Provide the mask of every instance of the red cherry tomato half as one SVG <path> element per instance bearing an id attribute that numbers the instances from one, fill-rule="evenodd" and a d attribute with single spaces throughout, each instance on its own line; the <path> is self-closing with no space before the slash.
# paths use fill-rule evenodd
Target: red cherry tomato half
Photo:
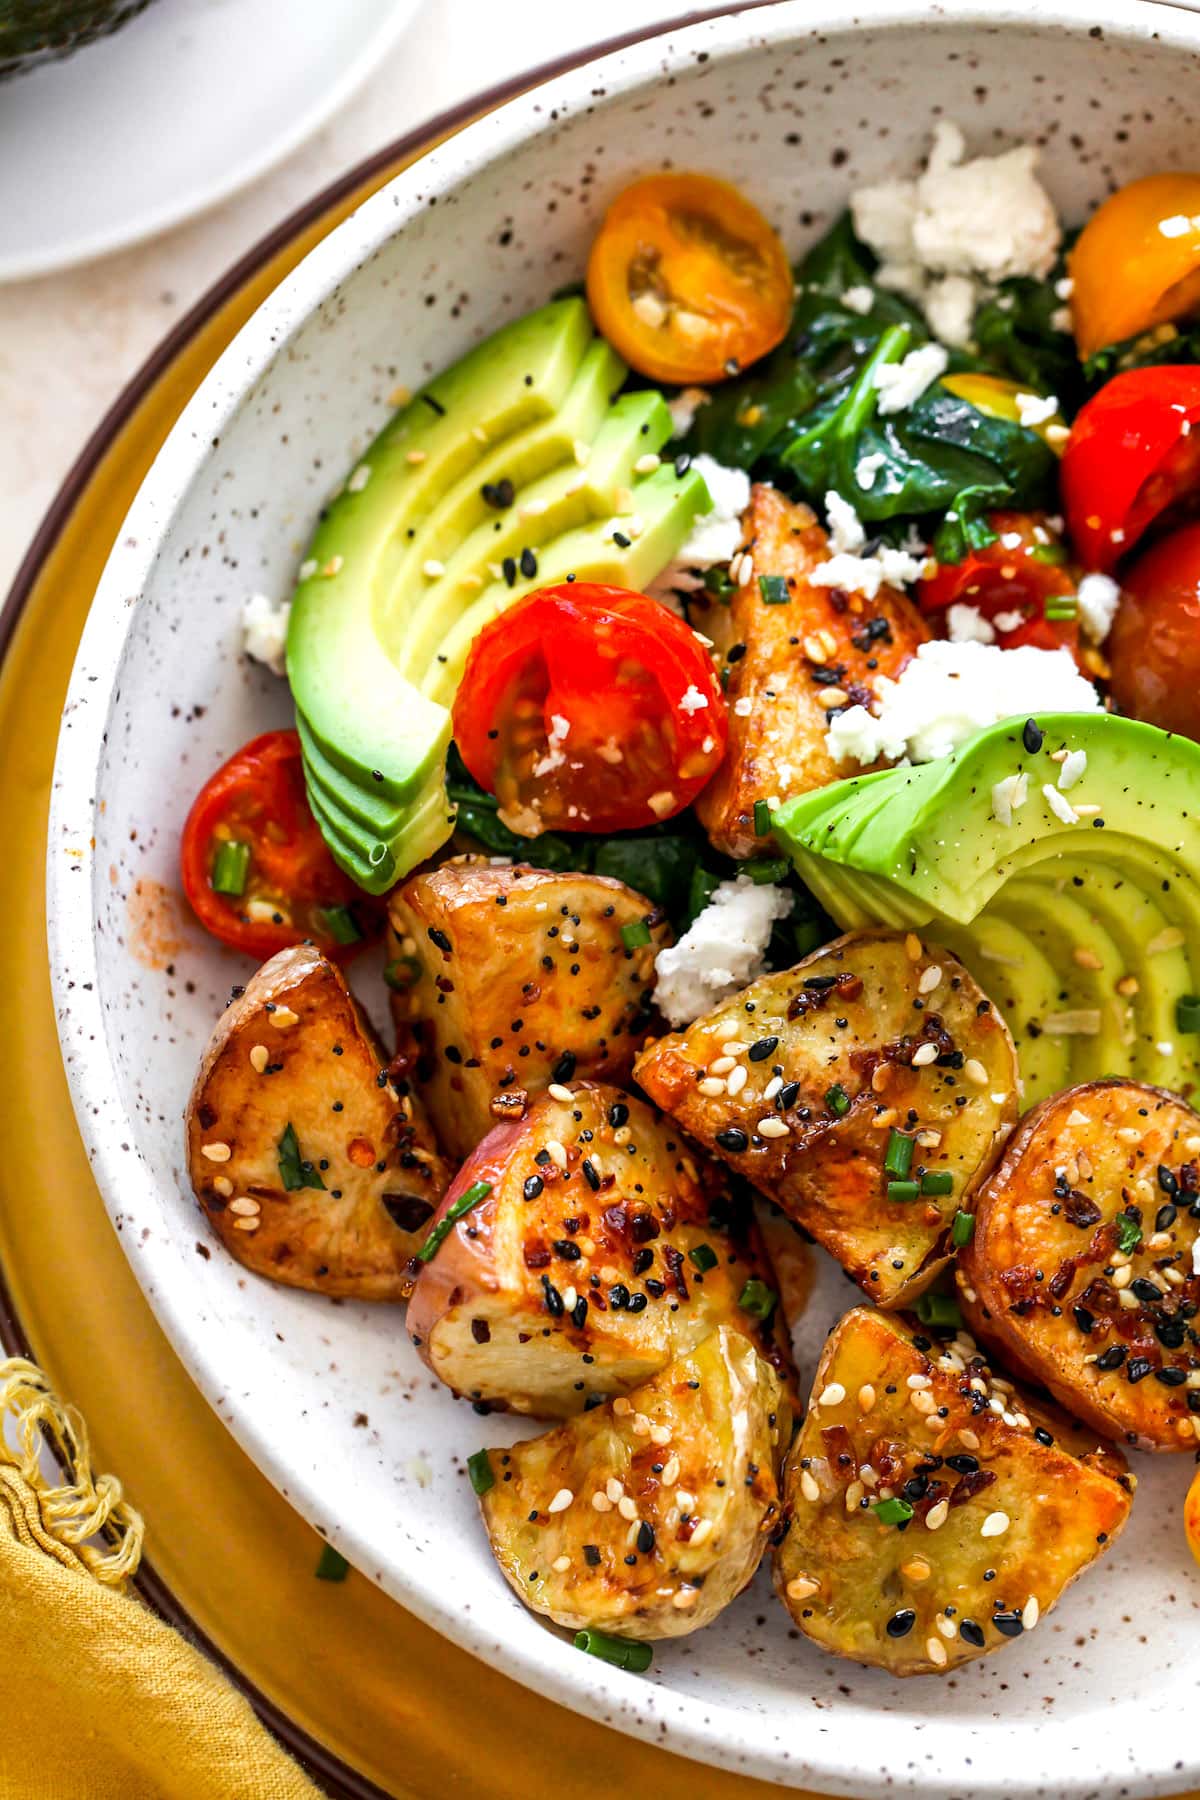
<path id="1" fill-rule="evenodd" d="M 334 861 L 310 809 L 305 791 L 299 738 L 294 731 L 273 731 L 249 741 L 205 783 L 193 804 L 184 828 L 181 853 L 183 887 L 191 906 L 205 928 L 224 943 L 264 960 L 285 948 L 310 939 L 332 958 L 344 961 L 383 930 L 382 907 L 363 894 Z"/>
<path id="2" fill-rule="evenodd" d="M 525 836 L 546 830 L 609 831 L 650 825 L 681 811 L 704 786 L 722 759 L 727 735 L 727 711 L 710 656 L 686 623 L 656 600 L 621 588 L 580 583 L 549 587 L 530 594 L 484 628 L 473 643 L 453 712 L 454 736 L 471 775 L 500 799 L 500 818 Z"/>
<path id="3" fill-rule="evenodd" d="M 969 552 L 959 564 L 938 564 L 934 574 L 918 585 L 918 599 L 927 614 L 942 614 L 953 604 L 971 605 L 995 626 L 997 645 L 1007 649 L 1029 646 L 1046 649 L 1077 648 L 1078 630 L 1072 602 L 1077 588 L 1076 574 L 1060 536 L 1049 527 L 1044 515 L 996 511 L 987 521 L 998 536 L 981 550 Z M 1068 617 L 1054 619 L 1055 602 Z"/>
<path id="4" fill-rule="evenodd" d="M 1106 647 L 1111 666 L 1111 692 L 1122 712 L 1200 742 L 1200 524 L 1191 524 L 1167 536 L 1145 551 L 1122 577 L 1122 597 Z"/>
<path id="5" fill-rule="evenodd" d="M 1117 374 L 1081 409 L 1073 424 L 1062 463 L 1061 490 L 1070 538 L 1088 568 L 1107 572 L 1128 553 L 1149 526 L 1164 510 L 1200 490 L 1200 434 L 1193 435 L 1193 426 L 1200 417 L 1200 367 L 1163 365 Z"/>

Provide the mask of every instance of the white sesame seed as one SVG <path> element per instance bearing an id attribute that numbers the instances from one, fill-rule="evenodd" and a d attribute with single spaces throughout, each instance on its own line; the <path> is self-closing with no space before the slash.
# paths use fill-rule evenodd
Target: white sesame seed
<path id="1" fill-rule="evenodd" d="M 616 1503 L 619 1514 L 628 1521 L 635 1521 L 638 1517 L 638 1511 L 636 1503 L 629 1495 L 623 1495 Z"/>
<path id="2" fill-rule="evenodd" d="M 798 1600 L 805 1599 L 818 1592 L 820 1585 L 818 1581 L 806 1576 L 798 1576 L 791 1579 L 786 1586 L 785 1591 L 789 1599 Z"/>
<path id="3" fill-rule="evenodd" d="M 988 1076 L 986 1068 L 978 1059 L 970 1058 L 963 1064 L 963 1072 L 966 1078 L 973 1083 L 980 1086 L 987 1086 Z"/>
<path id="4" fill-rule="evenodd" d="M 702 1079 L 697 1085 L 699 1093 L 705 1096 L 714 1098 L 724 1096 L 727 1090 L 724 1078 L 716 1076 L 709 1076 Z"/>
<path id="5" fill-rule="evenodd" d="M 359 493 L 367 486 L 373 470 L 369 464 L 362 464 L 353 471 L 346 484 L 348 492 Z"/>
<path id="6" fill-rule="evenodd" d="M 976 1433 L 968 1428 L 960 1428 L 957 1435 L 960 1443 L 967 1449 L 973 1451 L 979 1449 L 981 1441 Z"/>
<path id="7" fill-rule="evenodd" d="M 998 1537 L 1008 1530 L 1010 1523 L 1009 1515 L 1002 1511 L 994 1511 L 987 1516 L 980 1527 L 980 1535 L 986 1538 Z"/>
<path id="8" fill-rule="evenodd" d="M 931 1414 L 935 1409 L 935 1402 L 932 1394 L 924 1390 L 918 1390 L 910 1393 L 910 1403 L 915 1411 L 923 1415 Z"/>
<path id="9" fill-rule="evenodd" d="M 663 1447 L 670 1441 L 671 1433 L 670 1427 L 663 1424 L 652 1424 L 650 1434 L 651 1443 L 659 1447 Z"/>
<path id="10" fill-rule="evenodd" d="M 726 1089 L 729 1097 L 735 1097 L 745 1085 L 748 1078 L 748 1071 L 744 1064 L 735 1064 L 726 1081 Z"/>
<path id="11" fill-rule="evenodd" d="M 574 1092 L 560 1083 L 550 1083 L 547 1091 L 551 1098 L 564 1104 L 571 1104 L 575 1098 Z"/>
<path id="12" fill-rule="evenodd" d="M 713 1528 L 713 1523 L 711 1519 L 705 1518 L 700 1520 L 693 1531 L 689 1542 L 693 1547 L 702 1543 L 711 1535 Z"/>
<path id="13" fill-rule="evenodd" d="M 632 1429 L 635 1434 L 641 1437 L 648 1437 L 651 1430 L 651 1421 L 648 1416 L 643 1413 L 638 1412 L 633 1415 Z"/>
<path id="14" fill-rule="evenodd" d="M 948 1517 L 949 1507 L 948 1499 L 943 1498 L 930 1508 L 925 1517 L 925 1524 L 927 1529 L 935 1531 L 943 1525 Z"/>
<path id="15" fill-rule="evenodd" d="M 424 463 L 427 459 L 427 451 L 418 448 L 414 448 L 407 451 L 406 456 L 406 460 L 410 465 L 417 466 Z"/>
<path id="16" fill-rule="evenodd" d="M 276 1006 L 274 1010 L 267 1015 L 270 1022 L 276 1029 L 281 1030 L 289 1029 L 299 1022 L 299 1015 L 293 1010 L 285 1006 Z"/>
<path id="17" fill-rule="evenodd" d="M 819 1398 L 818 1404 L 822 1406 L 835 1406 L 841 1404 L 846 1396 L 844 1385 L 837 1382 L 832 1382 L 825 1387 Z"/>
<path id="18" fill-rule="evenodd" d="M 675 1501 L 681 1512 L 690 1512 L 694 1510 L 695 1504 L 695 1497 L 690 1491 L 680 1488 L 675 1491 Z"/>
<path id="19" fill-rule="evenodd" d="M 261 1220 L 259 1216 L 248 1216 L 235 1219 L 234 1228 L 241 1231 L 250 1232 L 256 1231 L 259 1227 Z"/>
<path id="20" fill-rule="evenodd" d="M 638 457 L 633 466 L 635 474 L 646 475 L 655 472 L 661 464 L 661 459 L 657 454 L 650 452 Z"/>
<path id="21" fill-rule="evenodd" d="M 696 1604 L 698 1597 L 698 1589 L 691 1588 L 679 1591 L 673 1596 L 672 1605 L 676 1610 L 688 1610 Z"/>
<path id="22" fill-rule="evenodd" d="M 942 970 L 939 965 L 931 964 L 922 971 L 917 983 L 918 991 L 921 995 L 929 994 L 936 989 L 942 978 Z"/>
<path id="23" fill-rule="evenodd" d="M 298 580 L 305 581 L 311 579 L 317 572 L 319 566 L 316 560 L 309 558 L 300 564 L 298 572 Z"/>
<path id="24" fill-rule="evenodd" d="M 953 1640 L 956 1635 L 956 1628 L 953 1621 L 943 1614 L 939 1614 L 935 1621 L 936 1629 L 944 1639 Z"/>
<path id="25" fill-rule="evenodd" d="M 563 1145 L 558 1140 L 548 1140 L 544 1146 L 552 1161 L 559 1170 L 564 1171 L 568 1168 L 567 1154 Z"/>
<path id="26" fill-rule="evenodd" d="M 553 1571 L 560 1574 L 565 1572 L 570 1566 L 570 1558 L 567 1554 L 562 1554 L 553 1561 L 551 1565 Z"/>
<path id="27" fill-rule="evenodd" d="M 262 1209 L 258 1200 L 248 1196 L 240 1196 L 229 1203 L 229 1212 L 242 1217 L 256 1217 Z"/>
<path id="28" fill-rule="evenodd" d="M 938 1667 L 946 1667 L 948 1660 L 948 1655 L 945 1647 L 940 1638 L 931 1635 L 926 1644 L 926 1650 L 929 1660 Z"/>
<path id="29" fill-rule="evenodd" d="M 861 1478 L 856 1478 L 849 1483 L 845 1492 L 844 1502 L 846 1513 L 851 1514 L 857 1510 L 865 1494 L 865 1485 Z"/>
<path id="30" fill-rule="evenodd" d="M 566 1510 L 573 1502 L 574 1494 L 571 1489 L 564 1487 L 557 1491 L 547 1506 L 547 1513 L 556 1514 Z"/>
<path id="31" fill-rule="evenodd" d="M 876 1398 L 875 1388 L 868 1383 L 862 1385 L 858 1391 L 857 1402 L 860 1410 L 864 1413 L 868 1413 L 873 1408 Z"/>
<path id="32" fill-rule="evenodd" d="M 614 1477 L 609 1477 L 605 1485 L 605 1491 L 609 1500 L 615 1504 L 624 1494 L 624 1487 L 622 1482 Z"/>
<path id="33" fill-rule="evenodd" d="M 680 1469 L 679 1457 L 673 1455 L 666 1464 L 662 1472 L 662 1482 L 664 1487 L 671 1487 L 678 1477 Z"/>
<path id="34" fill-rule="evenodd" d="M 603 1491 L 597 1490 L 592 1494 L 591 1504 L 598 1513 L 606 1513 L 612 1510 L 612 1503 Z"/>
<path id="35" fill-rule="evenodd" d="M 911 1057 L 911 1065 L 915 1067 L 926 1067 L 935 1062 L 939 1053 L 937 1044 L 933 1042 L 926 1042 L 918 1047 Z"/>
<path id="36" fill-rule="evenodd" d="M 269 1052 L 266 1046 L 261 1044 L 255 1044 L 249 1052 L 249 1060 L 252 1067 L 259 1074 L 263 1073 L 269 1060 Z"/>
<path id="37" fill-rule="evenodd" d="M 233 1184 L 229 1179 L 223 1176 L 219 1176 L 212 1179 L 213 1190 L 218 1194 L 227 1198 L 233 1193 Z"/>
<path id="38" fill-rule="evenodd" d="M 758 1134 L 765 1138 L 773 1138 L 777 1139 L 789 1135 L 790 1129 L 784 1120 L 769 1116 L 760 1120 L 756 1128 Z"/>
<path id="39" fill-rule="evenodd" d="M 737 585 L 741 587 L 748 586 L 754 577 L 754 567 L 752 558 L 749 552 L 743 554 Z"/>
<path id="40" fill-rule="evenodd" d="M 344 564 L 344 558 L 339 554 L 335 554 L 325 563 L 320 572 L 325 577 L 332 577 L 337 575 L 341 570 Z"/>
<path id="41" fill-rule="evenodd" d="M 1023 1629 L 1032 1630 L 1037 1625 L 1040 1615 L 1040 1607 L 1036 1596 L 1030 1595 L 1026 1602 L 1021 1614 Z"/>
<path id="42" fill-rule="evenodd" d="M 709 1073 L 714 1076 L 724 1076 L 737 1066 L 735 1058 L 728 1056 L 721 1056 L 709 1065 Z"/>
<path id="43" fill-rule="evenodd" d="M 201 1154 L 211 1162 L 222 1163 L 229 1161 L 232 1154 L 230 1144 L 218 1141 L 201 1146 Z"/>
<path id="44" fill-rule="evenodd" d="M 579 1297 L 575 1285 L 570 1285 L 562 1291 L 562 1298 L 564 1310 L 568 1314 L 574 1311 Z"/>
<path id="45" fill-rule="evenodd" d="M 811 1502 L 815 1502 L 820 1499 L 820 1488 L 810 1471 L 804 1469 L 801 1473 L 799 1485 L 801 1493 L 805 1499 Z"/>
<path id="46" fill-rule="evenodd" d="M 445 566 L 439 559 L 431 558 L 425 560 L 422 566 L 422 571 L 427 579 L 437 579 L 445 574 Z"/>
<path id="47" fill-rule="evenodd" d="M 781 1090 L 783 1086 L 782 1076 L 773 1076 L 764 1091 L 763 1097 L 765 1101 L 772 1101 Z"/>
<path id="48" fill-rule="evenodd" d="M 914 1373 L 907 1377 L 907 1387 L 914 1390 L 929 1388 L 932 1384 L 930 1377 L 924 1374 Z"/>

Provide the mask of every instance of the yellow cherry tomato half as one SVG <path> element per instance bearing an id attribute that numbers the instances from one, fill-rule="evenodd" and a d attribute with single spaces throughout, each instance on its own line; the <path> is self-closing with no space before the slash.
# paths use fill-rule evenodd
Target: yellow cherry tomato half
<path id="1" fill-rule="evenodd" d="M 1058 455 L 1062 454 L 1069 436 L 1069 429 L 1056 403 L 1053 411 L 1045 415 L 1045 397 L 1011 380 L 993 375 L 969 373 L 942 377 L 941 385 L 949 392 L 966 401 L 987 416 L 1022 424 L 1029 420 L 1028 426 Z"/>
<path id="2" fill-rule="evenodd" d="M 1187 315 L 1200 306 L 1200 173 L 1165 173 L 1136 180 L 1116 191 L 1090 218 L 1069 256 L 1068 267 L 1073 283 L 1070 306 L 1077 345 L 1081 358 Z"/>
<path id="3" fill-rule="evenodd" d="M 733 185 L 702 174 L 663 173 L 641 179 L 624 190 L 611 205 L 592 247 L 587 268 L 587 296 L 598 330 L 636 371 L 654 380 L 679 384 L 712 383 L 737 373 L 778 345 L 787 331 L 793 304 L 793 277 L 781 239 L 754 206 Z"/>
<path id="4" fill-rule="evenodd" d="M 1200 1470 L 1193 1478 L 1184 1502 L 1184 1524 L 1187 1544 L 1195 1560 L 1200 1564 Z"/>

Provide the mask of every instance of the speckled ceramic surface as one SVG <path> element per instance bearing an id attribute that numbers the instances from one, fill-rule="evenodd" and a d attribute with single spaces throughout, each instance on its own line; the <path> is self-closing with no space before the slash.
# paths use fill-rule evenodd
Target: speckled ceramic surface
<path id="1" fill-rule="evenodd" d="M 664 162 L 705 167 L 745 185 L 797 250 L 833 216 L 853 183 L 914 164 L 935 116 L 958 118 L 977 150 L 1025 137 L 1043 144 L 1045 174 L 1068 219 L 1080 215 L 1124 175 L 1194 163 L 1193 99 L 1200 20 L 1167 6 L 1108 4 L 1102 28 L 1091 6 L 1067 0 L 1028 13 L 992 4 L 830 6 L 789 3 L 691 28 L 593 64 L 504 107 L 401 176 L 321 245 L 249 323 L 183 414 L 136 502 L 97 595 L 64 712 L 48 853 L 51 954 L 66 1067 L 97 1176 L 129 1257 L 167 1332 L 214 1407 L 282 1492 L 371 1577 L 423 1618 L 543 1693 L 681 1752 L 829 1793 L 1062 1796 L 1171 1794 L 1200 1781 L 1191 1660 L 1200 1641 L 1200 1583 L 1184 1552 L 1178 1513 L 1190 1466 L 1182 1457 L 1146 1467 L 1133 1522 L 1112 1556 L 1023 1641 L 946 1679 L 903 1683 L 825 1657 L 793 1634 L 763 1575 L 714 1628 L 657 1651 L 652 1676 L 631 1677 L 580 1656 L 520 1607 L 490 1561 L 462 1464 L 478 1444 L 528 1432 L 453 1402 L 416 1362 L 398 1311 L 331 1303 L 261 1284 L 220 1254 L 190 1196 L 182 1163 L 181 1113 L 197 1057 L 229 989 L 248 969 L 189 925 L 173 892 L 179 827 L 199 781 L 250 734 L 289 720 L 286 689 L 239 658 L 239 608 L 247 591 L 284 592 L 317 509 L 384 417 L 388 392 L 422 377 L 577 273 L 605 200 L 631 175 Z M 821 1265 L 801 1347 L 805 1373 L 848 1291 L 836 1271 Z"/>

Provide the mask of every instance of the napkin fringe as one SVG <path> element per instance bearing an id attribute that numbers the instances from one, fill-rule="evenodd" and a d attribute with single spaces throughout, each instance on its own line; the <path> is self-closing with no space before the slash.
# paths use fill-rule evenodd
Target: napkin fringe
<path id="1" fill-rule="evenodd" d="M 40 1368 L 25 1359 L 0 1360 L 0 1462 L 16 1469 L 33 1492 L 45 1532 L 72 1552 L 101 1585 L 120 1589 L 137 1571 L 143 1552 L 145 1529 L 141 1515 L 125 1500 L 120 1480 L 110 1474 L 93 1475 L 87 1427 L 78 1411 L 58 1399 Z M 43 1473 L 42 1452 L 48 1447 L 65 1479 L 56 1485 Z M 8 1442 L 2 1425 L 9 1423 L 16 1446 Z"/>

